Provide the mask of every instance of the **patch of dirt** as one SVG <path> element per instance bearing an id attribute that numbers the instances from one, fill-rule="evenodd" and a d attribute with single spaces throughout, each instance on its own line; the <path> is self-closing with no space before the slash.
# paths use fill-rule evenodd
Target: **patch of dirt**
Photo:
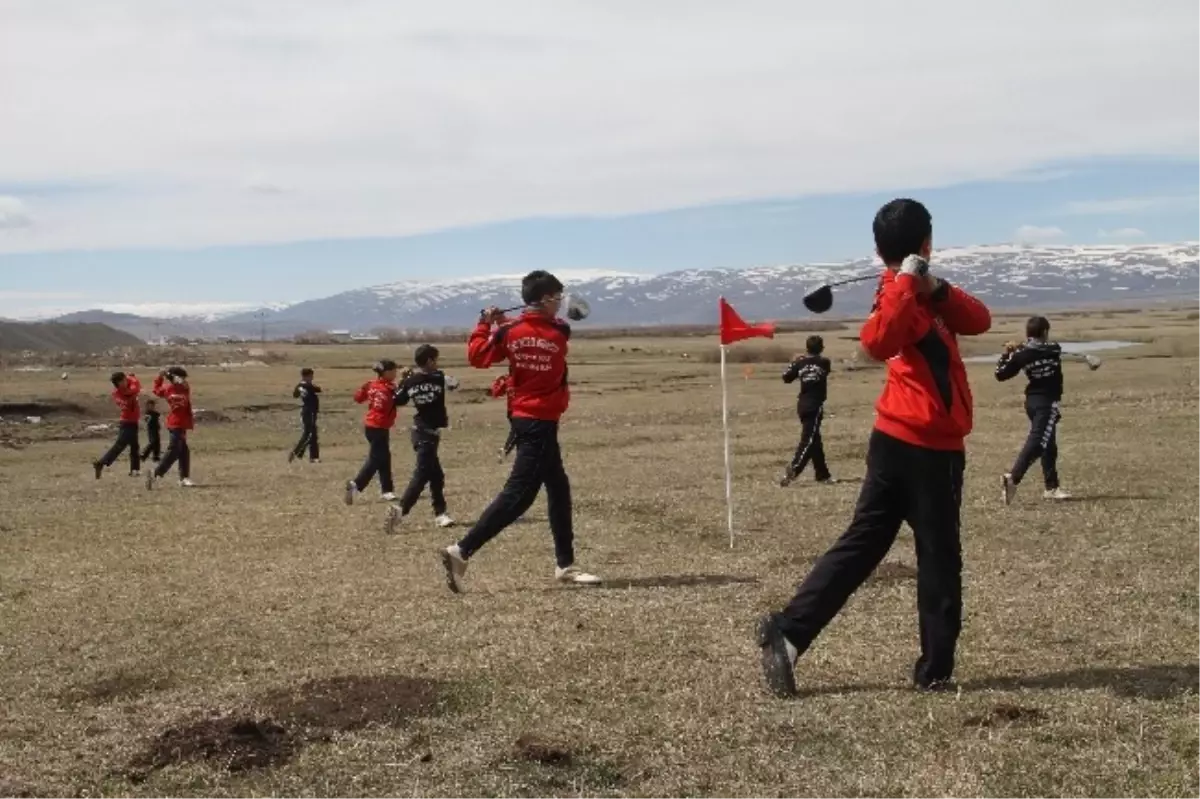
<path id="1" fill-rule="evenodd" d="M 217 411 L 203 409 L 194 411 L 194 420 L 197 422 L 210 422 L 225 423 L 233 420 L 227 415 Z"/>
<path id="2" fill-rule="evenodd" d="M 431 680 L 387 675 L 366 677 L 348 676 L 308 681 L 294 688 L 272 691 L 252 703 L 266 714 L 245 710 L 213 714 L 170 728 L 159 734 L 142 753 L 132 759 L 122 776 L 136 783 L 141 782 L 153 771 L 184 762 L 205 762 L 231 772 L 274 767 L 287 762 L 306 745 L 330 740 L 331 733 L 356 731 L 373 726 L 398 727 L 415 717 L 435 713 L 442 693 L 441 684 Z"/>
<path id="3" fill-rule="evenodd" d="M 43 793 L 30 785 L 14 779 L 0 777 L 0 797 L 11 797 L 24 799 L 26 797 L 34 797 L 42 795 L 51 795 L 50 791 Z"/>
<path id="4" fill-rule="evenodd" d="M 300 743 L 280 724 L 269 718 L 257 718 L 241 715 L 231 715 L 201 719 L 182 726 L 169 728 L 156 737 L 146 751 L 132 760 L 128 777 L 135 782 L 141 782 L 152 771 L 187 762 L 208 762 L 232 772 L 275 766 L 288 761 L 298 750 Z"/>
<path id="5" fill-rule="evenodd" d="M 65 693 L 62 699 L 72 703 L 85 702 L 104 704 L 120 699 L 134 698 L 151 692 L 163 690 L 171 686 L 172 682 L 169 677 L 159 675 L 121 670 L 113 673 L 94 682 L 76 686 Z"/>
<path id="6" fill-rule="evenodd" d="M 517 759 L 549 765 L 564 766 L 571 764 L 575 758 L 571 750 L 565 746 L 528 733 L 520 736 L 514 744 L 514 754 Z"/>
<path id="7" fill-rule="evenodd" d="M 88 416 L 90 412 L 86 407 L 73 402 L 57 401 L 31 401 L 33 402 L 0 403 L 0 416 L 19 416 L 23 418 L 28 416 L 45 417 L 56 415 Z"/>
<path id="8" fill-rule="evenodd" d="M 258 703 L 282 721 L 298 728 L 328 732 L 348 732 L 374 726 L 392 727 L 401 726 L 412 718 L 431 714 L 436 710 L 442 687 L 434 680 L 399 676 L 379 675 L 375 676 L 344 676 L 309 681 L 295 688 L 276 691 L 261 698 Z"/>
<path id="9" fill-rule="evenodd" d="M 233 407 L 231 410 L 250 414 L 257 413 L 279 411 L 296 411 L 300 408 L 297 400 L 296 402 L 283 402 L 266 403 L 256 404 L 251 404 Z"/>
<path id="10" fill-rule="evenodd" d="M 963 721 L 963 726 L 967 727 L 988 728 L 1007 725 L 1035 725 L 1044 722 L 1047 718 L 1046 713 L 1038 708 L 1026 707 L 1011 703 L 999 703 L 992 708 L 985 714 L 972 716 Z"/>

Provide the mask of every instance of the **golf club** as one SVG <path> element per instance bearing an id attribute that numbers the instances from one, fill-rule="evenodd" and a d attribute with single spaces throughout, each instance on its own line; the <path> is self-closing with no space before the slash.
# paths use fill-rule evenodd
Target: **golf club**
<path id="1" fill-rule="evenodd" d="M 585 300 L 577 296 L 569 295 L 566 300 L 565 304 L 566 308 L 566 317 L 573 321 L 580 321 L 587 318 L 590 314 L 590 306 Z M 536 304 L 532 305 L 523 304 L 499 310 L 504 314 L 529 308 L 536 307 Z M 481 316 L 485 311 L 481 310 Z"/>
<path id="2" fill-rule="evenodd" d="M 870 280 L 878 277 L 878 272 L 854 277 L 822 285 L 806 293 L 803 299 L 804 306 L 812 312 L 818 314 L 826 312 L 831 308 L 833 301 L 832 289 L 838 286 Z"/>

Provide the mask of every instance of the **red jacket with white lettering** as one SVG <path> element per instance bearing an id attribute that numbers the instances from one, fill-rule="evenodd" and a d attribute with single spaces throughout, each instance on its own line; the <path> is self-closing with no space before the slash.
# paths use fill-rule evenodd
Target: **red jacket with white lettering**
<path id="1" fill-rule="evenodd" d="M 528 310 L 516 321 L 504 320 L 493 330 L 489 324 L 481 322 L 471 334 L 468 343 L 468 360 L 473 367 L 485 369 L 506 359 L 509 363 L 509 407 L 511 417 L 558 421 L 569 406 L 568 371 L 566 361 L 570 329 L 567 322 Z"/>
<path id="2" fill-rule="evenodd" d="M 363 384 L 356 392 L 354 396 L 354 402 L 367 405 L 364 423 L 366 427 L 378 429 L 390 429 L 394 427 L 397 416 L 395 397 L 397 388 L 396 384 L 381 377 Z"/>
<path id="3" fill-rule="evenodd" d="M 874 308 L 861 330 L 860 342 L 870 357 L 887 363 L 887 381 L 876 406 L 876 430 L 913 445 L 936 450 L 961 451 L 972 428 L 972 396 L 955 336 L 987 333 L 992 321 L 986 305 L 962 290 L 943 281 L 932 294 L 917 294 L 917 278 L 887 270 L 881 277 Z"/>
<path id="4" fill-rule="evenodd" d="M 190 385 L 186 383 L 180 383 L 168 382 L 163 375 L 158 375 L 153 384 L 153 393 L 157 396 L 166 400 L 169 410 L 166 424 L 167 430 L 192 430 L 194 426 L 194 418 L 190 395 Z"/>
<path id="5" fill-rule="evenodd" d="M 139 402 L 139 395 L 141 391 L 140 381 L 131 373 L 127 373 L 124 387 L 115 387 L 111 394 L 113 400 L 120 410 L 120 423 L 138 423 L 141 416 L 141 410 Z"/>

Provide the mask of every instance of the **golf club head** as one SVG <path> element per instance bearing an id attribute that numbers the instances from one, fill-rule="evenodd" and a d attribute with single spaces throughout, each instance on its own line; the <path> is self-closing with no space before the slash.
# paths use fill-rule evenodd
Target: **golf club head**
<path id="1" fill-rule="evenodd" d="M 590 307 L 588 303 L 581 298 L 572 295 L 568 297 L 566 305 L 567 306 L 566 313 L 567 318 L 573 321 L 580 321 L 587 318 L 590 314 Z"/>
<path id="2" fill-rule="evenodd" d="M 821 314 L 826 312 L 832 307 L 833 299 L 832 288 L 828 285 L 823 285 L 805 294 L 803 301 L 804 306 L 813 313 Z"/>

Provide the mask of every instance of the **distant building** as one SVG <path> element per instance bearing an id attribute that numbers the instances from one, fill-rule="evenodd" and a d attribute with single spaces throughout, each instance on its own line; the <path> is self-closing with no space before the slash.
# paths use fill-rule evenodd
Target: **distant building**
<path id="1" fill-rule="evenodd" d="M 377 342 L 381 341 L 381 336 L 374 334 L 354 334 L 349 337 L 351 341 L 358 342 Z"/>

